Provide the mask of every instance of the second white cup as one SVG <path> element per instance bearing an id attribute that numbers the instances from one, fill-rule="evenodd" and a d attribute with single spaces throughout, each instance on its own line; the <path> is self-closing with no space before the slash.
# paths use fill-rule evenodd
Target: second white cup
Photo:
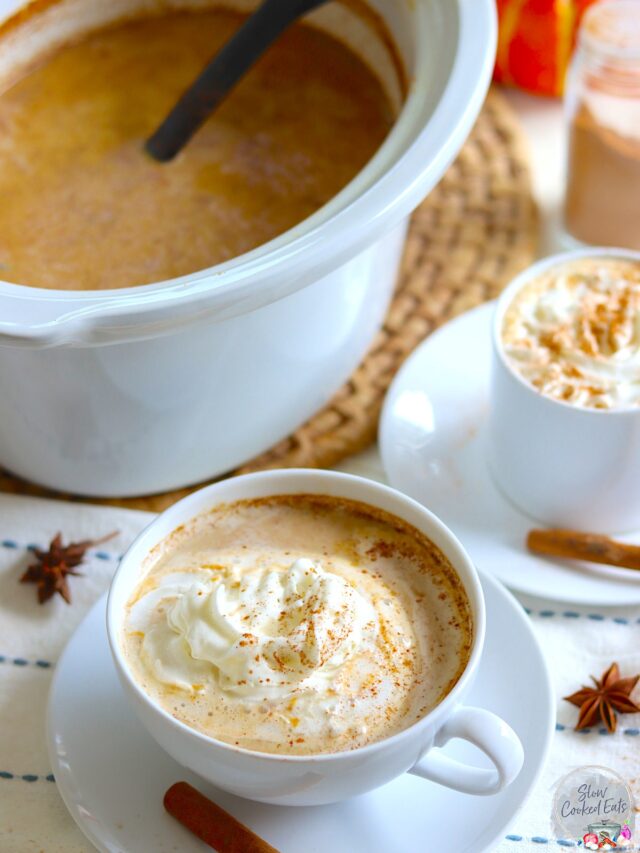
<path id="1" fill-rule="evenodd" d="M 544 525 L 602 532 L 621 532 L 640 528 L 640 407 L 608 410 L 583 408 L 545 396 L 520 377 L 509 364 L 503 348 L 502 333 L 505 314 L 520 289 L 557 265 L 593 258 L 628 259 L 640 261 L 640 253 L 614 249 L 585 249 L 548 257 L 525 270 L 506 288 L 498 301 L 492 330 L 493 352 L 488 449 L 490 470 L 497 486 L 512 503 Z"/>

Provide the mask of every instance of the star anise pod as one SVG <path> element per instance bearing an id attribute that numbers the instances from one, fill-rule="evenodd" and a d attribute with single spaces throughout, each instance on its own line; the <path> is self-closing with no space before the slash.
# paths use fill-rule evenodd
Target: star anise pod
<path id="1" fill-rule="evenodd" d="M 74 569 L 83 562 L 87 550 L 110 539 L 117 534 L 117 530 L 100 539 L 94 540 L 86 540 L 66 545 L 62 545 L 62 536 L 60 532 L 51 540 L 48 550 L 33 548 L 37 562 L 30 565 L 20 579 L 21 583 L 36 583 L 38 600 L 41 605 L 58 592 L 67 603 L 71 603 L 70 593 L 67 581 L 67 575 L 81 575 Z"/>
<path id="2" fill-rule="evenodd" d="M 580 708 L 578 720 L 575 727 L 576 731 L 590 727 L 601 720 L 611 734 L 615 732 L 617 724 L 616 712 L 623 714 L 627 713 L 640 712 L 640 707 L 631 700 L 630 696 L 640 679 L 640 675 L 627 678 L 621 678 L 618 663 L 612 663 L 599 680 L 591 676 L 595 686 L 584 686 L 578 691 L 571 695 L 563 698 Z"/>

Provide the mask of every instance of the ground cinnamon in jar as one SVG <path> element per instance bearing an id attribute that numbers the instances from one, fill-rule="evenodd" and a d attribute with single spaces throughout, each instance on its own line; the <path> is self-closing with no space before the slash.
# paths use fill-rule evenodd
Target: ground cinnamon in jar
<path id="1" fill-rule="evenodd" d="M 640 249 L 640 2 L 636 0 L 612 0 L 592 6 L 583 19 L 578 46 L 568 77 L 566 101 L 569 124 L 568 176 L 565 206 L 565 228 L 571 237 L 583 243 Z"/>

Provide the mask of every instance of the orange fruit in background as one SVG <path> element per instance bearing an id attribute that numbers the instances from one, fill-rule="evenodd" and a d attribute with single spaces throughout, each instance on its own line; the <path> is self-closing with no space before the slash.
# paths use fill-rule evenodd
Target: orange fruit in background
<path id="1" fill-rule="evenodd" d="M 498 46 L 494 76 L 497 81 L 517 86 L 532 92 L 548 95 L 558 95 L 562 93 L 566 70 L 571 56 L 580 19 L 586 8 L 599 0 L 497 0 L 499 23 Z"/>

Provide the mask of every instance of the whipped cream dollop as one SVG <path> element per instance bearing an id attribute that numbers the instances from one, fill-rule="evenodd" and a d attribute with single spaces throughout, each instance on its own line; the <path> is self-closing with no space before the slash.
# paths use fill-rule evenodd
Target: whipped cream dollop
<path id="1" fill-rule="evenodd" d="M 632 261 L 597 259 L 559 267 L 523 288 L 516 296 L 505 314 L 502 333 L 504 351 L 512 367 L 528 382 L 545 395 L 577 406 L 609 409 L 640 405 L 640 264 Z"/>
<path id="2" fill-rule="evenodd" d="M 140 652 L 144 663 L 158 681 L 183 690 L 199 691 L 213 676 L 223 691 L 234 696 L 259 699 L 266 696 L 283 697 L 301 689 L 312 688 L 318 693 L 328 688 L 339 669 L 369 642 L 374 642 L 378 631 L 378 616 L 371 603 L 343 577 L 324 570 L 317 564 L 305 558 L 296 560 L 287 570 L 258 568 L 242 574 L 232 568 L 217 574 L 205 571 L 172 573 L 163 577 L 159 586 L 141 596 L 131 609 L 130 627 L 145 630 Z"/>

